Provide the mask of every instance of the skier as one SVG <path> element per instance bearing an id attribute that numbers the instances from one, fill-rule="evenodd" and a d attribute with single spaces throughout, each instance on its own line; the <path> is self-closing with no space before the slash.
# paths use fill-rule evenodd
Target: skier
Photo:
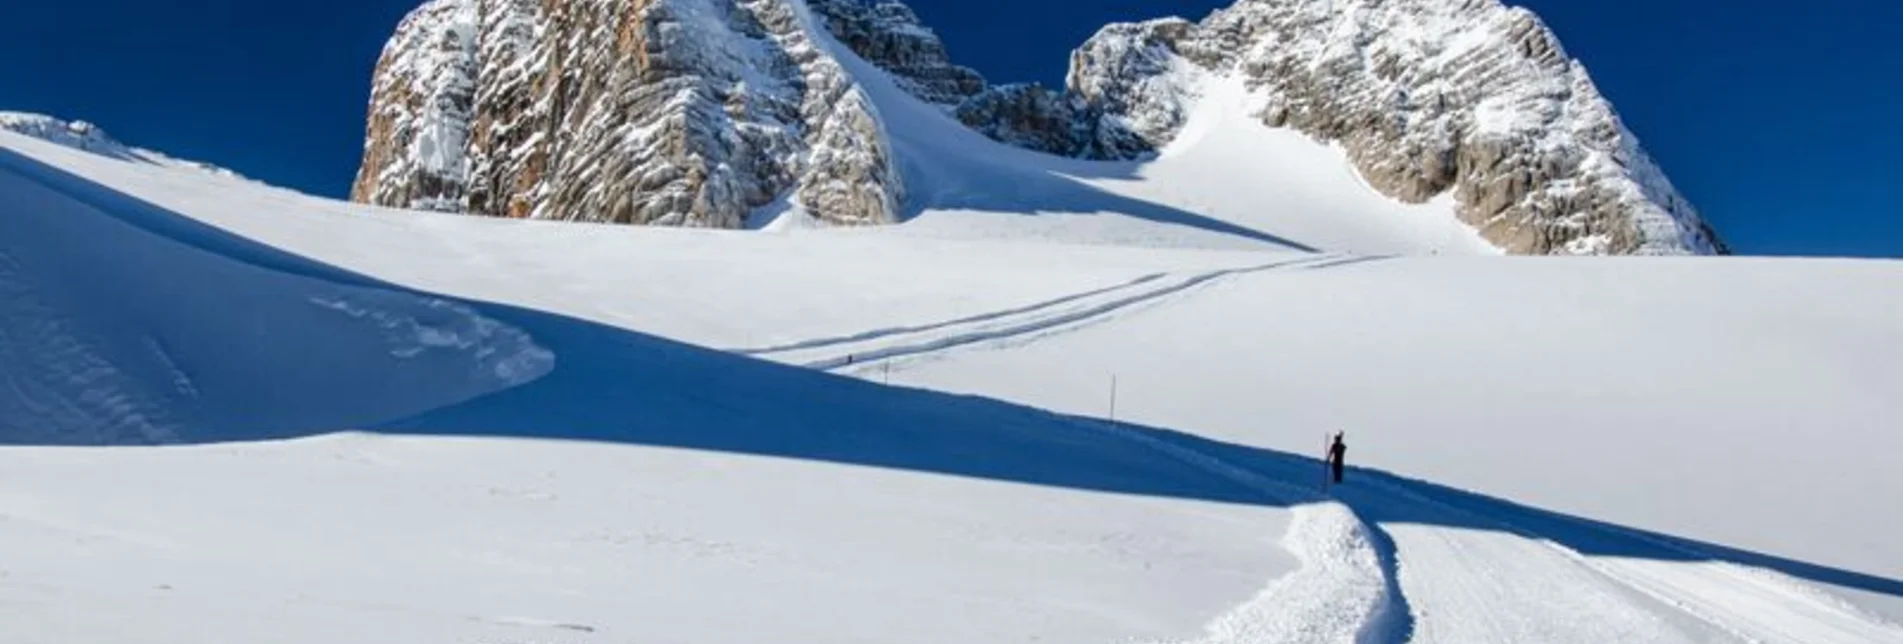
<path id="1" fill-rule="evenodd" d="M 1332 470 L 1332 479 L 1334 484 L 1342 484 L 1346 449 L 1343 439 L 1345 432 L 1338 432 L 1335 436 L 1333 443 L 1328 447 L 1328 460 Z"/>

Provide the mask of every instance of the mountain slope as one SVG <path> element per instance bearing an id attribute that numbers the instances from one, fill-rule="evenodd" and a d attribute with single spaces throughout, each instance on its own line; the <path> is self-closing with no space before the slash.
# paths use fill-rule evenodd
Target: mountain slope
<path id="1" fill-rule="evenodd" d="M 1063 158 L 1000 145 L 961 125 L 953 115 L 909 95 L 878 68 L 838 43 L 822 39 L 861 86 L 885 122 L 916 212 L 898 233 L 961 237 L 1056 239 L 1087 243 L 1210 248 L 1316 248 L 1371 254 L 1493 254 L 1498 252 L 1455 217 L 1447 200 L 1409 206 L 1368 191 L 1343 154 L 1292 132 L 1256 127 L 1247 114 L 1257 99 L 1232 78 L 1185 70 L 1178 82 L 1198 96 L 1176 141 L 1147 161 L 1097 161 Z"/>
<path id="2" fill-rule="evenodd" d="M 158 152 L 121 143 L 93 124 L 85 121 L 67 121 L 46 115 L 0 111 L 0 129 L 71 148 L 109 157 L 137 161 L 155 165 L 190 168 L 232 178 L 241 178 L 236 172 L 204 163 L 177 159 Z"/>
<path id="3" fill-rule="evenodd" d="M 538 3 L 513 0 L 434 0 L 407 17 L 377 66 L 364 161 L 352 197 L 370 203 L 512 217 L 726 228 L 741 227 L 751 211 L 789 194 L 833 223 L 887 223 L 896 219 L 904 184 L 892 173 L 877 121 L 835 62 L 811 48 L 811 29 L 793 18 L 795 0 L 661 0 L 639 3 L 572 1 Z"/>
<path id="4" fill-rule="evenodd" d="M 6 631 L 73 642 L 197 641 L 209 633 L 236 639 L 392 641 L 555 637 L 570 641 L 618 641 L 630 636 L 705 641 L 878 639 L 915 628 L 920 642 L 1020 639 L 1030 632 L 1088 641 L 1194 632 L 1203 612 L 1239 599 L 1297 562 L 1263 545 L 1287 523 L 1287 510 L 1261 504 L 1223 478 L 1051 413 L 974 398 L 889 389 L 528 309 L 423 293 L 273 248 L 185 219 L 139 199 L 212 199 L 191 209 L 341 250 L 394 229 L 396 239 L 480 239 L 484 222 L 335 215 L 325 202 L 178 173 L 154 174 L 0 134 L 2 289 L 44 295 L 45 307 L 9 297 L 0 336 L 0 443 L 9 488 L 0 497 L 0 532 L 23 558 L 0 582 Z M 168 388 L 177 373 L 200 385 L 189 397 L 130 401 L 116 416 L 51 414 L 109 393 Z M 473 286 L 469 262 L 501 254 L 442 252 L 446 265 L 408 253 L 372 255 Z M 93 432 L 98 421 L 176 420 L 164 435 Z M 388 436 L 347 435 L 283 442 L 254 441 L 323 432 L 312 426 L 377 428 Z M 37 353 L 48 338 L 95 348 L 82 355 Z M 70 619 L 79 606 L 113 605 L 115 620 Z M 108 445 L 239 441 L 252 442 L 152 450 Z M 135 197 L 66 173 L 109 174 Z M 124 382 L 68 378 L 72 372 L 120 374 Z M 1001 588 L 996 582 L 1028 568 L 1042 573 Z M 459 320 L 478 321 L 482 334 L 455 333 Z M 201 301 L 242 294 L 244 308 Z M 542 289 L 497 289 L 488 294 L 505 299 Z M 145 369 L 158 353 L 174 370 Z M 868 619 L 817 620 L 858 610 Z M 93 278 L 90 290 L 58 280 Z M 495 363 L 527 363 L 505 374 Z M 345 374 L 343 383 L 306 376 Z"/>
<path id="5" fill-rule="evenodd" d="M 1412 203 L 1451 193 L 1462 220 L 1476 226 L 1488 240 L 1515 254 L 1707 254 L 1727 251 L 1713 230 L 1672 186 L 1596 88 L 1582 63 L 1567 56 L 1553 33 L 1530 11 L 1493 1 L 1426 0 L 1327 2 L 1307 0 L 1244 0 L 1195 24 L 1177 18 L 1107 27 L 1074 53 L 1066 90 L 1081 114 L 1106 121 L 1106 125 L 1064 126 L 1076 131 L 1124 129 L 1156 148 L 1175 138 L 1196 95 L 1185 88 L 1180 70 L 1188 66 L 1236 76 L 1262 96 L 1256 114 L 1265 126 L 1292 128 L 1343 147 L 1370 185 L 1382 193 Z M 1038 142 L 1048 139 L 1009 131 L 993 133 L 1005 140 Z M 1132 152 L 1096 147 L 1115 159 Z"/>
<path id="6" fill-rule="evenodd" d="M 930 151 L 895 152 L 890 137 L 916 135 L 866 103 L 866 90 L 890 81 L 910 97 L 985 135 L 1014 146 L 1083 159 L 1140 162 L 1173 145 L 1200 106 L 1207 77 L 1233 77 L 1249 89 L 1251 128 L 1289 128 L 1344 149 L 1370 192 L 1410 203 L 1439 201 L 1496 247 L 1522 254 L 1724 253 L 1723 243 L 1645 154 L 1588 77 L 1533 14 L 1491 0 L 1323 3 L 1298 0 L 1245 0 L 1198 23 L 1175 19 L 1107 27 L 1075 53 L 1065 93 L 1018 85 L 991 87 L 976 72 L 952 63 L 939 39 L 897 0 L 665 0 L 630 4 L 623 16 L 612 2 L 525 3 L 515 0 L 434 0 L 405 19 L 377 67 L 364 160 L 352 198 L 368 203 L 512 217 L 739 229 L 793 206 L 822 224 L 886 224 L 932 208 L 903 167 L 929 163 Z M 1219 186 L 1237 192 L 1265 183 L 1300 191 L 1299 179 L 1271 171 Z M 1243 167 L 1292 165 L 1272 147 L 1245 154 Z M 880 74 L 844 70 L 849 56 L 868 61 Z M 1109 163 L 1086 174 L 1126 172 L 1127 163 Z M 996 211 L 1031 211 L 1037 204 L 998 204 Z M 1184 192 L 1159 178 L 1155 191 Z M 1224 214 L 1190 210 L 1196 216 L 1224 220 Z M 835 40 L 837 49 L 813 46 L 820 38 Z M 1142 216 L 1141 203 L 1117 211 Z"/>
<path id="7" fill-rule="evenodd" d="M 1886 505 L 1901 481 L 1889 467 L 1903 313 L 1888 294 L 1903 272 L 1894 262 L 1672 259 L 1394 258 L 1251 248 L 1225 251 L 1124 247 L 1113 237 L 1156 222 L 1015 214 L 1005 239 L 984 239 L 1000 222 L 943 211 L 933 235 L 909 226 L 752 233 L 494 220 L 346 205 L 192 171 L 133 164 L 0 132 L 4 286 L 58 297 L 5 298 L 6 387 L 0 387 L 0 534 L 22 557 L 0 581 L 6 631 L 69 642 L 248 640 L 623 640 L 1202 641 L 1903 642 L 1903 582 Z M 48 422 L 47 390 L 84 403 L 118 392 L 175 390 L 177 372 L 216 386 L 130 410 L 176 422 L 168 435 L 104 435 Z M 1345 427 L 1356 468 L 1344 487 L 1320 490 L 1316 441 Z M 551 359 L 511 380 L 483 367 L 525 339 Z M 455 319 L 486 320 L 484 342 L 438 342 Z M 81 339 L 99 363 L 34 352 Z M 99 443 L 127 439 L 209 444 L 149 448 Z M 468 314 L 423 325 L 434 301 Z M 352 296 L 360 316 L 313 299 Z M 71 373 L 120 373 L 124 382 L 68 378 Z M 18 369 L 19 355 L 67 370 Z M 116 620 L 74 619 L 106 605 Z M 866 93 L 883 110 L 889 82 Z M 213 300 L 248 292 L 244 308 Z"/>

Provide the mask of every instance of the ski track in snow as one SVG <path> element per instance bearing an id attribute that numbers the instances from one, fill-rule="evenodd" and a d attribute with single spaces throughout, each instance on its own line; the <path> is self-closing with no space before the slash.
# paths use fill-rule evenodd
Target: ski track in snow
<path id="1" fill-rule="evenodd" d="M 1060 416 L 1060 420 L 1100 432 L 1109 440 L 1131 441 L 1290 508 L 1292 520 L 1278 542 L 1300 565 L 1263 582 L 1256 594 L 1207 623 L 1199 636 L 1173 641 L 1198 644 L 1258 642 L 1507 642 L 1578 641 L 1903 642 L 1903 629 L 1867 615 L 1794 577 L 1701 554 L 1696 547 L 1618 528 L 1499 504 L 1374 472 L 1357 470 L 1347 484 L 1328 493 L 1314 488 L 1315 462 L 1293 457 L 1235 456 L 1218 448 L 1204 451 L 1195 436 L 1176 437 L 1110 421 Z M 1205 288 L 1243 275 L 1290 270 L 1329 270 L 1387 258 L 1368 254 L 1315 254 L 1217 270 L 1150 273 L 1107 286 L 933 323 L 903 325 L 730 351 L 821 370 L 851 371 L 943 356 L 957 350 L 1020 346 L 1175 304 Z M 367 324 L 391 357 L 412 361 L 438 348 L 468 350 L 500 385 L 519 384 L 544 366 L 539 352 L 527 364 L 494 359 L 493 345 L 515 347 L 530 339 L 438 301 L 408 302 L 402 309 L 423 317 L 398 316 L 376 307 L 382 300 L 357 294 L 355 299 L 325 295 L 300 302 Z M 956 179 L 999 164 L 987 155 L 996 148 L 957 129 L 949 147 L 929 138 L 896 141 L 902 152 L 927 150 L 908 159 L 927 180 L 916 187 L 943 206 L 985 206 L 983 185 Z M 1464 231 L 1443 220 L 1417 224 L 1423 231 L 1356 239 L 1361 219 L 1326 216 L 1302 218 L 1251 203 L 1249 209 L 1288 218 L 1293 237 L 1326 241 L 1326 247 L 1378 253 L 1416 243 L 1433 248 Z M 53 315 L 40 326 L 16 329 L 14 341 L 0 343 L 55 354 L 63 380 L 87 384 L 119 377 Z M 1080 174 L 1078 178 L 1038 183 L 1048 194 L 1027 191 L 1070 220 L 1094 215 L 1106 205 L 1141 206 L 1140 202 L 1110 200 L 1092 190 L 1118 188 L 1119 180 Z M 468 621 L 575 639 L 613 626 L 613 621 L 562 621 L 512 615 L 545 614 L 523 606 L 496 617 L 463 617 Z M 1239 85 L 1225 101 L 1210 101 L 1169 156 L 1188 155 L 1226 119 L 1239 117 Z M 47 403 L 72 407 L 50 411 L 136 424 L 151 420 L 124 413 L 129 397 L 91 397 Z M 174 363 L 162 342 L 149 344 L 163 379 L 191 398 L 197 396 L 191 375 Z M 1211 224 L 1162 208 L 1147 208 L 1149 223 L 1207 233 Z M 1050 173 L 1042 159 L 1020 155 L 1004 159 L 1033 173 L 974 173 L 972 177 L 1039 177 Z M 0 278 L 0 294 L 10 296 L 18 310 L 37 305 L 34 291 Z M 911 105 L 882 82 L 867 89 L 885 110 Z M 921 124 L 914 133 L 949 124 L 939 113 L 914 109 L 903 116 Z M 537 491 L 490 488 L 492 497 L 553 501 Z M 443 243 L 470 259 L 484 256 L 480 245 L 464 251 L 457 235 L 442 235 Z M 1215 163 L 1180 165 L 1199 175 L 1214 167 L 1255 168 Z M 0 277 L 20 269 L 0 252 Z M 14 374 L 0 373 L 0 387 L 23 387 Z M 1581 541 L 1630 545 L 1605 549 L 1577 546 Z M 1285 221 L 1243 221 L 1280 231 Z M 1226 143 L 1240 147 L 1265 141 L 1260 136 Z M 927 213 L 925 224 L 953 218 Z M 1212 232 L 1245 233 L 1221 224 Z M 1621 558 L 1604 552 L 1646 552 Z"/>
<path id="2" fill-rule="evenodd" d="M 820 370 L 862 367 L 974 345 L 1042 335 L 1068 328 L 1080 328 L 1117 312 L 1158 301 L 1222 279 L 1251 273 L 1294 268 L 1318 268 L 1379 259 L 1322 254 L 1245 267 L 1216 270 L 1168 279 L 1163 276 L 1148 276 L 1120 285 L 1080 293 L 1042 303 L 931 324 L 868 331 L 847 336 L 798 342 L 773 348 L 731 350 L 739 353 Z"/>
<path id="3" fill-rule="evenodd" d="M 1227 462 L 1221 458 L 1107 421 L 1078 420 L 1098 430 L 1148 446 L 1166 456 L 1205 471 L 1293 507 L 1294 517 L 1280 544 L 1303 564 L 1294 572 L 1271 580 L 1257 595 L 1207 625 L 1203 636 L 1182 644 L 1244 644 L 1258 642 L 1404 642 L 1412 629 L 1412 617 L 1396 582 L 1397 573 L 1391 540 L 1373 524 L 1362 520 L 1353 509 L 1318 492 Z"/>
<path id="4" fill-rule="evenodd" d="M 1203 636 L 1183 644 L 1240 644 L 1252 642 L 1404 642 L 1412 629 L 1412 618 L 1397 584 L 1392 542 L 1377 526 L 1358 517 L 1352 508 L 1312 490 L 1243 468 L 1211 455 L 1109 422 L 1078 418 L 1077 422 L 1117 438 L 1141 443 L 1167 457 L 1208 472 L 1294 508 L 1294 519 L 1280 543 L 1303 564 L 1297 571 L 1273 579 L 1251 599 L 1208 625 Z M 1152 304 L 1228 277 L 1278 270 L 1326 268 L 1382 259 L 1378 256 L 1365 257 L 1321 254 L 1246 267 L 1202 272 L 1165 281 L 1161 276 L 1148 276 L 1116 286 L 1088 291 L 1041 303 L 938 323 L 864 332 L 848 336 L 794 343 L 780 347 L 742 352 L 822 370 L 860 367 L 1014 338 L 1041 337 L 1065 327 L 1076 328 L 1138 305 Z M 829 349 L 817 358 L 811 349 Z"/>
<path id="5" fill-rule="evenodd" d="M 1300 472 L 1262 473 L 1173 442 L 1104 421 L 1079 420 L 1099 430 L 1149 446 L 1167 456 L 1232 481 L 1294 508 L 1295 517 L 1280 543 L 1303 564 L 1298 570 L 1271 581 L 1258 595 L 1207 625 L 1205 635 L 1184 644 L 1239 644 L 1247 642 L 1414 642 L 1543 641 L 1585 633 L 1604 641 L 1842 644 L 1903 641 L 1903 631 L 1778 573 L 1715 561 L 1667 563 L 1643 559 L 1588 556 L 1494 514 L 1481 514 L 1430 497 L 1382 474 L 1365 473 L 1331 496 L 1291 483 Z M 1373 515 L 1448 513 L 1499 527 L 1499 531 L 1449 530 L 1402 524 L 1398 536 Z M 1610 538 L 1637 539 L 1699 559 L 1697 550 L 1610 527 L 1568 522 L 1565 529 L 1601 532 Z M 1408 576 L 1408 562 L 1433 572 L 1430 579 Z M 1523 582 L 1539 579 L 1543 587 L 1530 593 Z"/>
<path id="6" fill-rule="evenodd" d="M 1730 639 L 1747 642 L 1795 642 L 1823 644 L 1894 641 L 1903 641 L 1903 629 L 1874 618 L 1779 573 L 1712 560 L 1693 548 L 1610 527 L 1574 523 L 1566 528 L 1600 533 L 1609 538 L 1639 540 L 1649 546 L 1676 551 L 1695 563 L 1666 563 L 1648 559 L 1588 556 L 1565 546 L 1545 534 L 1514 523 L 1508 517 L 1471 511 L 1433 498 L 1377 475 L 1365 488 L 1382 492 L 1380 500 L 1368 499 L 1365 503 L 1405 504 L 1440 512 L 1457 513 L 1468 519 L 1498 526 L 1503 531 L 1493 535 L 1517 535 L 1518 540 L 1550 550 L 1546 558 L 1556 557 L 1597 574 L 1615 584 L 1696 619 Z M 1540 555 L 1528 552 L 1524 557 L 1502 558 L 1489 553 L 1489 562 L 1509 561 L 1517 563 L 1542 559 Z M 1597 627 L 1604 628 L 1609 611 L 1595 611 Z M 1618 641 L 1633 641 L 1644 630 L 1619 634 Z M 1552 596 L 1541 596 L 1533 605 L 1552 605 Z M 1528 612 L 1503 611 L 1524 619 Z M 1452 542 L 1460 537 L 1439 536 Z"/>
<path id="7" fill-rule="evenodd" d="M 897 336 L 937 330 L 955 326 L 966 325 L 1033 313 L 1105 294 L 1120 292 L 1168 277 L 1165 273 L 1156 273 L 1137 278 L 1129 282 L 1066 296 L 1025 306 L 991 312 L 930 324 L 904 326 L 870 331 L 838 337 L 804 341 L 771 347 L 746 349 L 729 349 L 733 353 L 756 356 L 855 344 Z"/>
<path id="8" fill-rule="evenodd" d="M 1424 642 L 1541 641 L 1584 632 L 1605 641 L 1800 643 L 1903 642 L 1903 631 L 1775 572 L 1704 559 L 1693 549 L 1606 527 L 1570 522 L 1565 529 L 1604 532 L 1614 539 L 1637 539 L 1684 554 L 1691 563 L 1588 556 L 1492 514 L 1465 510 L 1372 472 L 1330 496 L 1294 483 L 1300 471 L 1260 472 L 1109 421 L 1076 419 L 1095 429 L 1145 446 L 1294 508 L 1294 518 L 1280 544 L 1303 564 L 1297 570 L 1269 581 L 1257 595 L 1208 624 L 1203 635 L 1181 644 L 1239 644 L 1247 642 Z M 1019 340 L 1033 341 L 1102 321 L 1119 311 L 1158 303 L 1227 277 L 1278 270 L 1320 270 L 1386 259 L 1382 256 L 1320 255 L 1170 278 L 1159 274 L 1043 302 L 938 323 L 883 329 L 738 352 L 822 370 L 859 369 L 985 344 Z M 1380 516 L 1418 516 L 1423 513 L 1458 514 L 1466 521 L 1442 521 L 1443 526 L 1475 521 L 1500 527 L 1499 532 L 1428 528 L 1403 520 L 1391 531 Z M 1407 573 L 1409 563 L 1432 572 L 1432 580 Z M 1542 580 L 1537 592 L 1527 592 L 1526 579 Z"/>

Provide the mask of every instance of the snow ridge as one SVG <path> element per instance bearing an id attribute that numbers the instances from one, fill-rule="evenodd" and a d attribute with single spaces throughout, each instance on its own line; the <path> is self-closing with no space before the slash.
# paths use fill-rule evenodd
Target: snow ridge
<path id="1" fill-rule="evenodd" d="M 0 128 L 67 147 L 112 158 L 173 167 L 190 168 L 225 177 L 243 179 L 240 175 L 230 170 L 204 163 L 177 159 L 154 151 L 127 145 L 118 141 L 94 124 L 84 121 L 67 121 L 46 115 L 18 112 L 0 111 Z"/>

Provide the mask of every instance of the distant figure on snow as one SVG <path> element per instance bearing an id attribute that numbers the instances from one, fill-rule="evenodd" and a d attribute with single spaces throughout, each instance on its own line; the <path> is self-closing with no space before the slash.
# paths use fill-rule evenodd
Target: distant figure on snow
<path id="1" fill-rule="evenodd" d="M 1332 444 L 1328 449 L 1328 460 L 1332 470 L 1332 478 L 1334 484 L 1342 484 L 1345 460 L 1344 432 L 1338 432 L 1335 436 Z"/>

